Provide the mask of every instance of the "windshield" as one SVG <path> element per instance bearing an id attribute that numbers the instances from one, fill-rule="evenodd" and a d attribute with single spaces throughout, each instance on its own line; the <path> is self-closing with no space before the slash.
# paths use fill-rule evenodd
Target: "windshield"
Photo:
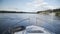
<path id="1" fill-rule="evenodd" d="M 0 34 L 8 34 L 8 33 L 15 33 L 16 31 L 19 31 L 19 33 L 18 34 L 21 32 L 22 33 L 23 30 L 26 33 L 27 32 L 27 33 L 39 33 L 40 32 L 40 33 L 47 33 L 48 34 L 48 31 L 49 33 L 60 34 L 60 0 L 0 0 Z M 26 27 L 29 26 L 33 25 L 33 28 L 31 27 L 31 29 L 37 28 L 35 27 L 34 26 L 37 26 L 38 27 L 39 26 L 39 29 L 41 29 L 41 30 L 37 30 L 37 29 L 34 30 L 30 30 L 28 29 L 29 31 L 26 30 Z M 42 31 L 42 28 L 44 28 L 44 31 Z M 42 28 L 40 28 L 41 26 Z M 45 31 L 45 32 L 44 31 Z"/>

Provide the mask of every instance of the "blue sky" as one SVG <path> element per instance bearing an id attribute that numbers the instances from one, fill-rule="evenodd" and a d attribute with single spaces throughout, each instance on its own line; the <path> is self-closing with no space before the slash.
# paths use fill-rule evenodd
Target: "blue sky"
<path id="1" fill-rule="evenodd" d="M 60 8 L 60 0 L 0 0 L 0 10 L 10 10 L 23 11 L 29 11 L 27 12 L 36 11 L 42 10 L 53 9 Z"/>

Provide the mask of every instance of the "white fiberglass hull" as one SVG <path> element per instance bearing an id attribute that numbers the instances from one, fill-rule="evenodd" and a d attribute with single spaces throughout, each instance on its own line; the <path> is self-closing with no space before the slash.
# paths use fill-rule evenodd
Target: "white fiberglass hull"
<path id="1" fill-rule="evenodd" d="M 27 25 L 26 30 L 18 32 L 13 33 L 15 34 L 55 34 L 48 31 L 41 27 L 35 26 L 31 25 L 33 26 L 28 26 Z M 39 31 L 38 32 L 38 30 L 39 30 Z M 41 31 L 42 31 L 42 32 L 41 33 Z"/>

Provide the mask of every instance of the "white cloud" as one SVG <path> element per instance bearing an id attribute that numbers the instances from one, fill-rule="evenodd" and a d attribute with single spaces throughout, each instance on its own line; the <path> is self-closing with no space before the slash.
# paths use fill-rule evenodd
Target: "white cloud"
<path id="1" fill-rule="evenodd" d="M 19 4 L 21 3 L 17 3 L 18 5 L 17 6 L 15 5 L 11 6 L 13 5 L 4 7 L 3 6 L 1 10 L 1 6 L 0 9 L 1 11 L 2 9 L 5 10 L 10 10 L 23 11 L 28 11 L 26 12 L 32 11 L 36 11 L 43 10 L 52 9 L 56 8 L 56 6 L 52 6 L 48 4 L 48 3 L 43 0 L 31 0 L 31 2 L 27 2 L 23 4 L 24 3 Z M 23 5 L 24 5 L 24 6 L 23 7 Z M 16 9 L 17 8 L 19 9 Z"/>
<path id="2" fill-rule="evenodd" d="M 0 10 L 12 11 L 23 11 L 17 8 L 0 8 Z"/>
<path id="3" fill-rule="evenodd" d="M 34 11 L 43 10 L 52 9 L 56 8 L 54 6 L 50 6 L 47 2 L 44 2 L 44 0 L 32 0 L 32 2 L 27 3 L 27 8 L 28 6 L 29 10 Z"/>

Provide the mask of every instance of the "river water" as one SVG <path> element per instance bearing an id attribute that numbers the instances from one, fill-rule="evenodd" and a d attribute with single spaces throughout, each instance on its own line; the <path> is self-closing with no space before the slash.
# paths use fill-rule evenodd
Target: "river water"
<path id="1" fill-rule="evenodd" d="M 11 28 L 15 26 L 24 26 L 35 25 L 40 26 L 50 31 L 51 32 L 55 33 L 56 34 L 60 34 L 60 17 L 58 16 L 47 15 L 37 14 L 28 14 L 24 13 L 26 14 L 18 13 L 0 13 L 0 33 L 2 33 L 6 30 L 8 30 L 8 28 Z"/>

